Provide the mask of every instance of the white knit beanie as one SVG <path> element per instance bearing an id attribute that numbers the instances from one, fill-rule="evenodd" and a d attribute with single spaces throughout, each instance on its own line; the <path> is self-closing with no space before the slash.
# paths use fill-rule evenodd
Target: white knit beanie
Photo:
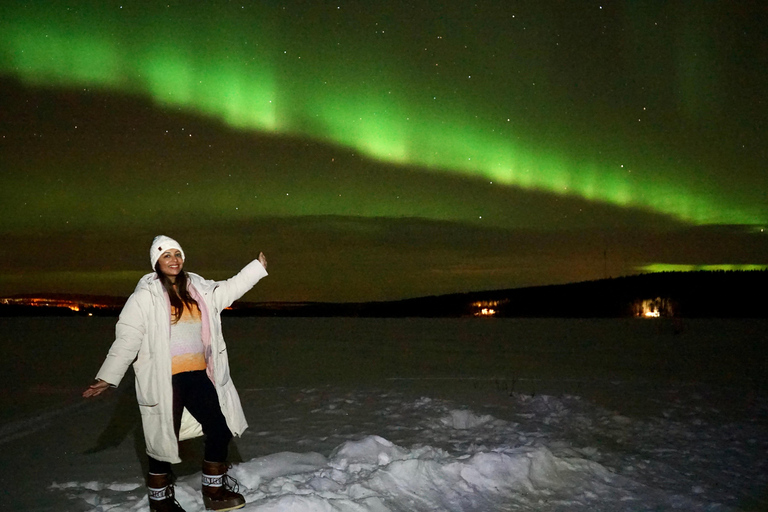
<path id="1" fill-rule="evenodd" d="M 185 261 L 185 254 L 179 243 L 175 240 L 164 235 L 159 235 L 154 238 L 150 251 L 150 259 L 152 268 L 154 271 L 157 261 L 163 253 L 171 249 L 178 249 L 181 253 L 182 261 Z"/>

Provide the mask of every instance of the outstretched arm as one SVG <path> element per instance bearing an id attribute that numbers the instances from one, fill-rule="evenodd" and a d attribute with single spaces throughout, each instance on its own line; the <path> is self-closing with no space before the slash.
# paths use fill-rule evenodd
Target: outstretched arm
<path id="1" fill-rule="evenodd" d="M 96 376 L 96 379 L 83 394 L 84 398 L 101 395 L 108 387 L 115 387 L 119 385 L 128 367 L 134 361 L 139 350 L 145 333 L 146 316 L 142 310 L 139 298 L 139 293 L 134 293 L 129 298 L 121 313 L 116 326 L 116 337 L 109 351 L 105 360 Z"/>
<path id="2" fill-rule="evenodd" d="M 105 381 L 98 379 L 83 392 L 82 396 L 85 398 L 88 398 L 100 395 L 105 391 L 111 387 L 111 385 Z"/>
<path id="3" fill-rule="evenodd" d="M 230 306 L 233 302 L 241 297 L 253 287 L 259 280 L 267 275 L 266 267 L 267 263 L 266 256 L 261 252 L 258 258 L 247 265 L 236 275 L 229 279 L 218 282 L 213 295 L 216 307 L 220 310 Z"/>

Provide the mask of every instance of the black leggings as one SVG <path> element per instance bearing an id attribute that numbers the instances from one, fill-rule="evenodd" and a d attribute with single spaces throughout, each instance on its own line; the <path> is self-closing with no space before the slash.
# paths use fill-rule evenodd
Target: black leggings
<path id="1" fill-rule="evenodd" d="M 227 425 L 221 409 L 216 391 L 205 371 L 199 371 L 185 372 L 173 375 L 172 379 L 173 391 L 173 415 L 175 434 L 178 439 L 183 409 L 186 407 L 190 414 L 201 424 L 205 437 L 205 460 L 212 462 L 226 462 L 228 451 L 228 445 L 233 435 Z M 170 472 L 171 463 L 157 460 L 149 456 L 149 472 L 162 474 Z"/>

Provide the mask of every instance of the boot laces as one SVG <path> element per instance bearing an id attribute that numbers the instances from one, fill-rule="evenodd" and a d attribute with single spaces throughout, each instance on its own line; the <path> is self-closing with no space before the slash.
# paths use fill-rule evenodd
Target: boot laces
<path id="1" fill-rule="evenodd" d="M 239 482 L 233 477 L 225 473 L 222 480 L 222 487 L 232 492 L 239 493 Z"/>
<path id="2" fill-rule="evenodd" d="M 172 500 L 178 510 L 183 510 L 180 504 L 175 497 L 175 489 L 174 485 L 176 480 L 175 475 L 171 474 L 171 480 L 169 484 L 166 488 L 166 499 Z"/>

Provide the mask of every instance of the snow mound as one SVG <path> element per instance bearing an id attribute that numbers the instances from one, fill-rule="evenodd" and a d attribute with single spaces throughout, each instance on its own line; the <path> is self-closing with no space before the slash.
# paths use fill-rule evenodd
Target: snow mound
<path id="1" fill-rule="evenodd" d="M 294 459 L 272 458 L 272 473 L 279 476 L 269 481 L 264 478 L 251 479 L 259 483 L 258 488 L 249 486 L 245 493 L 249 503 L 249 510 L 294 512 L 311 511 L 475 511 L 497 509 L 504 504 L 517 503 L 523 507 L 534 507 L 542 501 L 558 500 L 560 504 L 588 500 L 614 492 L 615 483 L 623 480 L 599 464 L 581 458 L 562 458 L 554 455 L 545 447 L 527 447 L 502 451 L 479 452 L 469 457 L 455 457 L 442 450 L 427 446 L 418 447 L 411 450 L 398 446 L 379 436 L 369 436 L 357 441 L 348 441 L 337 447 L 324 466 L 319 468 L 322 456 L 311 459 L 311 463 L 302 465 L 306 470 L 313 464 L 319 465 L 314 471 L 296 474 L 287 469 L 296 463 Z M 266 461 L 262 458 L 240 465 L 237 473 L 243 475 L 241 482 L 245 484 L 248 472 L 263 467 Z M 631 500 L 631 493 L 621 489 L 621 498 Z"/>
<path id="2" fill-rule="evenodd" d="M 251 488 L 258 487 L 262 480 L 270 480 L 288 475 L 305 473 L 315 471 L 327 465 L 327 459 L 321 454 L 312 452 L 303 454 L 288 452 L 282 452 L 257 458 L 247 462 L 233 466 L 230 474 L 246 487 Z"/>
<path id="3" fill-rule="evenodd" d="M 236 465 L 231 470 L 247 500 L 246 510 L 264 512 L 275 511 L 288 512 L 323 511 L 334 512 L 407 512 L 508 510 L 512 502 L 524 507 L 538 507 L 554 499 L 561 504 L 605 496 L 621 479 L 597 463 L 583 459 L 556 457 L 545 447 L 525 447 L 508 450 L 480 452 L 470 456 L 454 456 L 443 450 L 428 446 L 409 449 L 398 446 L 379 436 L 371 435 L 356 441 L 347 441 L 338 446 L 329 458 L 317 453 L 276 453 Z M 100 510 L 123 512 L 146 509 L 144 491 L 135 484 L 85 482 L 54 485 Z M 188 510 L 200 509 L 199 474 L 177 480 L 175 497 Z M 623 499 L 633 499 L 625 490 Z"/>
<path id="4" fill-rule="evenodd" d="M 468 410 L 452 410 L 448 415 L 440 419 L 440 422 L 444 425 L 454 429 L 462 430 L 475 428 L 495 420 L 494 416 L 487 415 L 478 416 Z"/>
<path id="5" fill-rule="evenodd" d="M 718 440 L 739 432 L 739 444 L 731 447 L 732 461 L 744 460 L 764 446 L 757 428 L 711 425 L 698 417 L 687 423 L 660 418 L 645 420 L 626 417 L 574 397 L 510 395 L 509 408 L 494 408 L 494 416 L 476 413 L 455 402 L 424 397 L 414 401 L 396 393 L 378 394 L 373 401 L 369 391 L 328 393 L 305 390 L 290 395 L 274 411 L 275 420 L 259 432 L 240 439 L 253 452 L 269 453 L 235 465 L 230 472 L 239 482 L 247 503 L 245 511 L 412 512 L 586 511 L 593 512 L 634 512 L 638 510 L 684 510 L 694 512 L 727 512 L 733 509 L 719 500 L 729 489 L 716 496 L 701 475 L 710 468 L 700 470 L 690 467 L 691 453 L 724 456 Z M 146 493 L 141 479 L 123 480 L 115 471 L 99 480 L 72 477 L 48 487 L 74 504 L 71 509 L 120 512 L 147 511 Z M 200 492 L 200 473 L 185 475 L 176 481 L 176 498 L 188 512 L 204 510 Z M 291 433 L 292 445 L 308 447 L 305 453 L 278 451 L 288 444 L 286 432 Z M 304 407 L 306 420 L 286 425 L 285 418 L 301 417 L 287 413 Z M 336 410 L 342 402 L 347 414 L 328 416 L 322 413 Z M 694 445 L 700 452 L 690 452 L 677 447 Z M 764 481 L 758 469 L 754 483 Z M 716 482 L 731 485 L 727 479 L 721 478 Z M 726 468 L 739 467 L 730 461 Z"/>
<path id="6" fill-rule="evenodd" d="M 555 456 L 545 447 L 527 447 L 503 451 L 480 452 L 470 456 L 454 456 L 443 450 L 429 446 L 403 448 L 379 436 L 372 435 L 356 441 L 347 441 L 338 446 L 328 459 L 319 453 L 278 453 L 256 458 L 233 467 L 230 473 L 240 482 L 240 489 L 247 501 L 246 511 L 317 512 L 471 511 L 508 509 L 510 502 L 529 508 L 542 501 L 559 497 L 561 504 L 589 492 L 596 497 L 611 487 L 617 477 L 597 463 L 577 458 L 566 459 Z M 68 482 L 54 485 L 58 490 L 65 490 L 99 510 L 118 512 L 144 510 L 146 501 L 143 490 L 133 483 Z M 199 474 L 180 479 L 176 484 L 176 497 L 187 510 L 200 510 Z"/>
<path id="7" fill-rule="evenodd" d="M 343 470 L 348 468 L 351 465 L 358 468 L 364 465 L 385 465 L 394 460 L 399 460 L 407 457 L 408 452 L 385 439 L 375 435 L 369 436 L 360 441 L 347 441 L 335 449 L 331 455 L 331 459 L 333 467 Z"/>

